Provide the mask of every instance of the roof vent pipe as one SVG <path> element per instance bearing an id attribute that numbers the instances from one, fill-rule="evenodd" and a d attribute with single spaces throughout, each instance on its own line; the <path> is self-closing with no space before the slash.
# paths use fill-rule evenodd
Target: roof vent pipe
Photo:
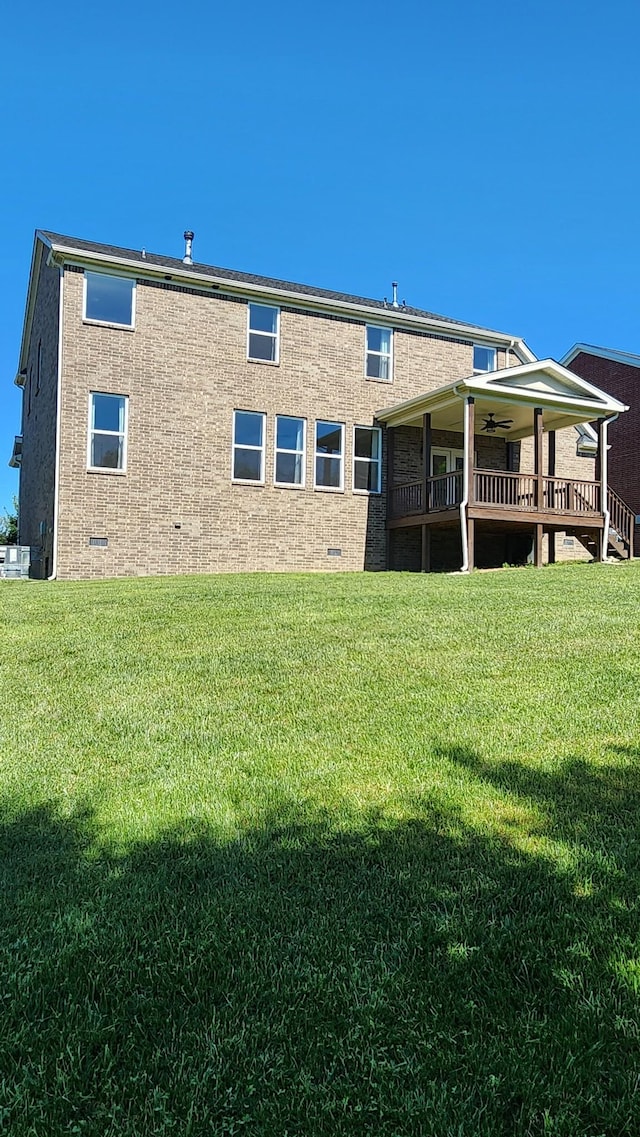
<path id="1" fill-rule="evenodd" d="M 183 263 L 189 265 L 193 264 L 192 257 L 192 244 L 194 237 L 194 231 L 184 231 L 184 239 L 186 243 L 185 250 L 185 254 L 183 258 Z"/>
<path id="2" fill-rule="evenodd" d="M 393 308 L 399 308 L 398 300 L 397 295 L 398 282 L 394 281 L 392 284 L 393 295 L 392 304 Z"/>

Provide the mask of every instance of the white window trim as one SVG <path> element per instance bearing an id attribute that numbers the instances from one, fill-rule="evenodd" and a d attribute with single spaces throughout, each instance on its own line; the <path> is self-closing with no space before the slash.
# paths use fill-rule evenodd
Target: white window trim
<path id="1" fill-rule="evenodd" d="M 266 421 L 266 413 L 242 408 L 238 408 L 233 411 L 231 450 L 231 480 L 233 484 L 256 486 L 265 486 Z M 248 414 L 257 415 L 262 418 L 262 446 L 247 444 L 236 444 L 236 418 L 237 414 Z M 237 478 L 234 473 L 235 467 L 235 453 L 236 449 L 260 451 L 261 456 L 260 467 L 260 480 Z"/>
<path id="2" fill-rule="evenodd" d="M 83 277 L 83 323 L 93 325 L 128 330 L 135 330 L 137 285 L 137 281 L 126 274 L 117 272 L 103 272 L 91 270 L 85 270 Z M 131 314 L 131 323 L 127 324 L 110 321 L 103 321 L 87 316 L 87 275 L 99 276 L 116 277 L 132 281 Z"/>
<path id="3" fill-rule="evenodd" d="M 394 374 L 394 329 L 386 325 L 380 324 L 365 324 L 364 363 L 364 375 L 366 379 L 373 382 L 392 383 Z M 389 353 L 372 350 L 368 350 L 368 332 L 369 328 L 387 331 L 390 333 L 390 348 Z M 369 376 L 367 368 L 368 358 L 370 355 L 389 360 L 389 377 L 385 379 L 375 376 Z"/>
<path id="4" fill-rule="evenodd" d="M 495 346 L 488 344 L 473 343 L 473 352 L 475 353 L 476 347 L 487 351 L 493 351 L 493 367 L 485 368 L 479 368 L 473 367 L 473 374 L 487 374 L 497 369 L 497 349 Z"/>
<path id="5" fill-rule="evenodd" d="M 314 489 L 322 492 L 337 493 L 344 493 L 345 442 L 345 424 L 327 419 L 315 419 L 314 438 Z M 319 423 L 332 423 L 340 427 L 341 435 L 341 452 L 339 456 L 335 455 L 327 455 L 318 451 L 318 436 L 317 429 Z M 329 486 L 317 483 L 317 458 L 328 458 L 334 461 L 340 461 L 340 484 L 337 486 Z"/>
<path id="6" fill-rule="evenodd" d="M 285 488 L 304 489 L 306 486 L 306 462 L 307 440 L 307 420 L 302 416 L 278 414 L 275 418 L 274 449 L 274 485 L 278 487 Z M 295 421 L 302 421 L 303 427 L 302 451 L 279 447 L 277 442 L 278 434 L 278 419 L 291 419 Z M 284 482 L 278 481 L 276 477 L 277 465 L 277 459 L 279 454 L 292 454 L 296 456 L 301 454 L 302 458 L 302 478 L 301 482 Z"/>
<path id="7" fill-rule="evenodd" d="M 358 495 L 369 496 L 374 496 L 379 495 L 382 491 L 382 431 L 380 427 L 371 426 L 364 424 L 355 424 L 353 428 L 352 445 L 352 470 L 353 478 L 352 483 L 353 493 Z M 355 438 L 356 439 L 356 430 L 365 430 L 377 433 L 378 437 L 378 451 L 379 457 L 374 459 L 356 456 Z M 375 490 L 368 490 L 356 488 L 355 480 L 356 464 L 358 462 L 376 466 L 378 471 L 378 488 Z"/>
<path id="8" fill-rule="evenodd" d="M 128 447 L 128 427 L 129 397 L 116 392 L 102 391 L 91 391 L 89 395 L 87 445 L 87 471 L 110 475 L 120 475 L 127 473 Z M 94 430 L 92 419 L 93 399 L 94 395 L 104 395 L 124 399 L 124 424 L 123 431 Z M 122 435 L 123 441 L 122 453 L 123 457 L 123 463 L 121 467 L 93 466 L 91 462 L 92 438 L 94 434 L 107 435 L 120 438 Z"/>
<path id="9" fill-rule="evenodd" d="M 246 350 L 248 362 L 264 364 L 274 366 L 279 364 L 280 332 L 280 316 L 281 310 L 279 306 L 250 301 L 247 304 L 247 331 Z M 275 333 L 252 329 L 251 326 L 251 311 L 252 307 L 258 307 L 267 308 L 276 312 L 276 329 Z M 251 356 L 250 351 L 250 338 L 251 334 L 264 336 L 275 340 L 275 358 L 272 360 L 267 360 L 257 357 Z"/>

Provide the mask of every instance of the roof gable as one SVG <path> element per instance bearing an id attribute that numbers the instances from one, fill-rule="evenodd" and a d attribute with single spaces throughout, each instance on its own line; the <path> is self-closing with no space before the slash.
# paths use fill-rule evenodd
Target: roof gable
<path id="1" fill-rule="evenodd" d="M 559 362 L 566 366 L 572 362 L 581 354 L 612 361 L 636 368 L 640 368 L 640 355 L 625 352 L 614 349 L 600 347 L 583 343 L 576 343 Z"/>
<path id="2" fill-rule="evenodd" d="M 515 395 L 535 397 L 536 394 L 554 397 L 561 400 L 577 400 L 601 405 L 604 413 L 611 413 L 608 409 L 611 402 L 610 396 L 551 359 L 547 359 L 518 367 L 500 370 L 467 382 L 479 391 L 502 393 L 511 392 Z M 625 409 L 619 404 L 620 410 Z"/>

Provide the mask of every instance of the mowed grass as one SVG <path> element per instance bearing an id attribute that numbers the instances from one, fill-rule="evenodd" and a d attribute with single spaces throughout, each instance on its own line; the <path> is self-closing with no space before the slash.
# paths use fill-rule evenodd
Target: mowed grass
<path id="1" fill-rule="evenodd" d="M 0 1131 L 13 1137 L 203 1135 L 383 1135 L 609 1137 L 640 1132 L 640 563 L 618 566 L 561 566 L 462 576 L 372 575 L 194 577 L 80 584 L 5 583 L 0 589 L 3 622 L 0 751 Z"/>

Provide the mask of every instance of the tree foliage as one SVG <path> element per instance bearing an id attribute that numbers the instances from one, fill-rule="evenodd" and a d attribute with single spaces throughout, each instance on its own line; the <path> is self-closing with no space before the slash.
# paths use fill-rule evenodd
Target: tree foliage
<path id="1" fill-rule="evenodd" d="M 0 515 L 0 544 L 17 544 L 18 540 L 18 519 L 17 500 L 14 496 L 12 511 L 7 511 L 2 515 Z"/>

